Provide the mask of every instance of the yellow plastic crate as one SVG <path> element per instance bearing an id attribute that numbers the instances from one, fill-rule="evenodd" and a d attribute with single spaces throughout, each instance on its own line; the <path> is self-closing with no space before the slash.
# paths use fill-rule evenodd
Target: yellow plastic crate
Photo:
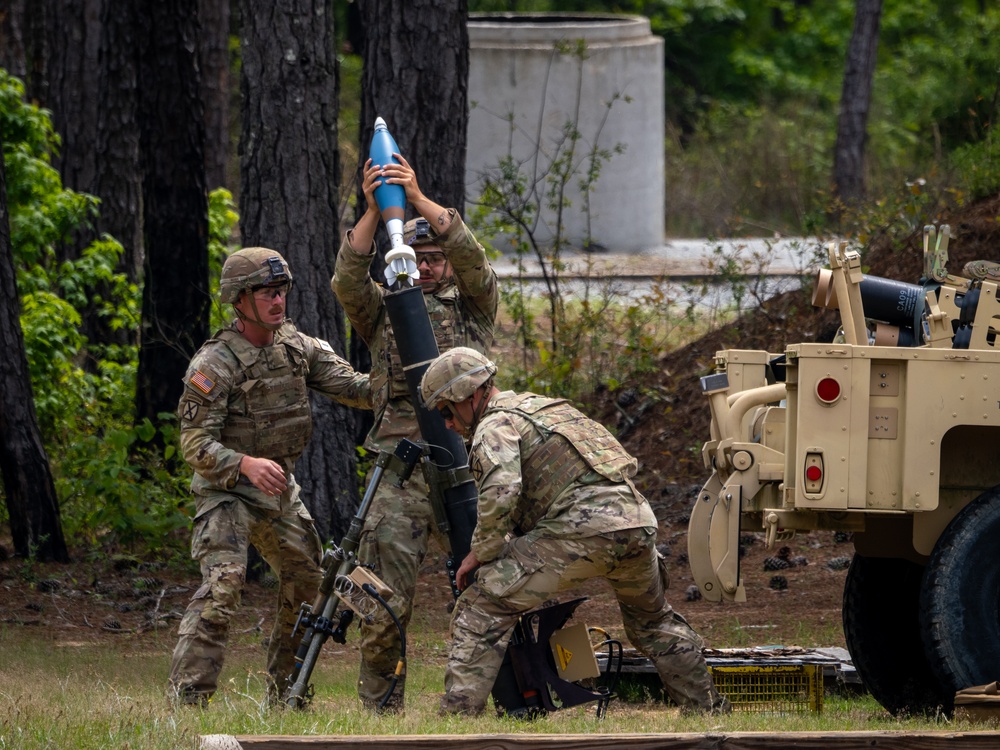
<path id="1" fill-rule="evenodd" d="M 823 666 L 816 664 L 795 665 L 772 665 L 708 666 L 718 690 L 727 697 L 737 711 L 770 713 L 809 712 L 822 712 L 824 688 Z"/>

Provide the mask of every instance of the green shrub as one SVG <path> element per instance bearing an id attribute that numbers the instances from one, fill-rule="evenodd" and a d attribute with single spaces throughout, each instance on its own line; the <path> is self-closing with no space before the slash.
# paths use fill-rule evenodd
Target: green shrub
<path id="1" fill-rule="evenodd" d="M 971 201 L 997 194 L 1000 190 L 1000 140 L 994 128 L 989 130 L 985 140 L 958 148 L 951 156 L 955 171 L 957 181 L 964 189 Z"/>
<path id="2" fill-rule="evenodd" d="M 98 215 L 97 198 L 65 189 L 50 160 L 60 143 L 47 112 L 25 102 L 22 83 L 0 69 L 0 134 L 3 144 L 12 245 L 21 309 L 21 323 L 38 421 L 59 495 L 63 527 L 70 544 L 98 552 L 139 545 L 145 549 L 182 551 L 187 541 L 178 531 L 188 526 L 188 468 L 177 460 L 175 415 L 160 415 L 159 423 L 132 424 L 138 354 L 136 346 L 89 342 L 82 331 L 83 315 L 101 316 L 109 330 L 139 330 L 141 291 L 118 269 L 123 247 L 112 237 L 104 236 L 87 245 L 77 258 L 58 262 L 59 250 Z M 217 189 L 209 198 L 210 258 L 215 286 L 237 218 L 229 192 Z M 222 309 L 213 310 L 219 325 L 225 320 Z"/>

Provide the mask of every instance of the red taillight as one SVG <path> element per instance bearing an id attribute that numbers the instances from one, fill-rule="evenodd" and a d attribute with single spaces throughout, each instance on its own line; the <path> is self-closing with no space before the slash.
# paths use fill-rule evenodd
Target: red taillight
<path id="1" fill-rule="evenodd" d="M 833 403 L 839 399 L 841 394 L 841 387 L 838 381 L 831 377 L 825 377 L 818 382 L 816 388 L 816 394 L 820 401 L 827 404 Z"/>
<path id="2" fill-rule="evenodd" d="M 823 491 L 824 479 L 824 461 L 822 452 L 813 450 L 806 453 L 803 469 L 803 489 L 806 494 L 817 495 Z"/>

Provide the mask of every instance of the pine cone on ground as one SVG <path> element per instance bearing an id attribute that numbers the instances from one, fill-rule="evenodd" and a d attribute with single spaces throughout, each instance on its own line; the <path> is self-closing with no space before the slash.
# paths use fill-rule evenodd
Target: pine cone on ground
<path id="1" fill-rule="evenodd" d="M 792 566 L 789 561 L 780 557 L 767 557 L 763 563 L 763 569 L 766 571 L 773 571 L 784 570 Z"/>
<path id="2" fill-rule="evenodd" d="M 827 561 L 826 566 L 828 569 L 836 571 L 845 570 L 850 566 L 851 561 L 851 557 L 836 557 Z"/>

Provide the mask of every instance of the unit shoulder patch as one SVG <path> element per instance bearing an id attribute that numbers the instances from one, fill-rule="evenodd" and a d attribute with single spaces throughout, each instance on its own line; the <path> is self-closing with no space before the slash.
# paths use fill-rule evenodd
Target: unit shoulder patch
<path id="1" fill-rule="evenodd" d="M 193 398 L 187 398 L 182 402 L 180 411 L 181 413 L 182 420 L 186 422 L 195 422 L 199 414 L 201 405 Z"/>
<path id="2" fill-rule="evenodd" d="M 479 455 L 475 453 L 470 463 L 470 470 L 476 483 L 481 483 L 483 472 L 483 468 L 482 461 Z"/>

